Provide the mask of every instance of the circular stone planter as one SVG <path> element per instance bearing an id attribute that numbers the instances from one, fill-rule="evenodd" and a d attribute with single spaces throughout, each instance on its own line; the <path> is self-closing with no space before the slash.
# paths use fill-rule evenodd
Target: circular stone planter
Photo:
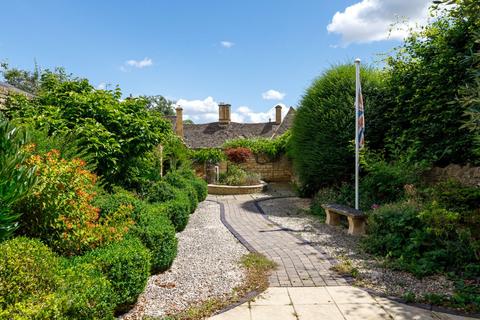
<path id="1" fill-rule="evenodd" d="M 233 186 L 213 184 L 208 184 L 208 193 L 216 195 L 231 195 L 244 194 L 259 193 L 263 191 L 267 185 L 267 183 L 261 180 L 260 183 L 256 185 L 240 186 Z"/>

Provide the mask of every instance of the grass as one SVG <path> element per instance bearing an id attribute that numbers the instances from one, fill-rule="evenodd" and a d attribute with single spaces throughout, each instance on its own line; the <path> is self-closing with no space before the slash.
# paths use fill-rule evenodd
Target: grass
<path id="1" fill-rule="evenodd" d="M 274 262 L 268 259 L 264 256 L 258 253 L 249 253 L 241 257 L 239 264 L 245 269 L 245 279 L 243 283 L 234 289 L 230 297 L 221 299 L 219 298 L 215 298 L 209 299 L 197 305 L 192 306 L 188 309 L 178 314 L 172 315 L 162 318 L 164 320 L 194 320 L 203 319 L 208 317 L 230 305 L 239 302 L 242 298 L 246 297 L 249 292 L 261 292 L 267 290 L 269 283 L 268 278 L 272 270 L 273 270 L 278 266 Z"/>
<path id="2" fill-rule="evenodd" d="M 341 257 L 340 259 L 341 261 L 335 265 L 330 268 L 331 270 L 335 271 L 340 274 L 346 276 L 350 276 L 353 278 L 357 279 L 359 276 L 359 270 L 355 267 L 354 267 L 352 263 L 349 259 L 345 257 Z"/>

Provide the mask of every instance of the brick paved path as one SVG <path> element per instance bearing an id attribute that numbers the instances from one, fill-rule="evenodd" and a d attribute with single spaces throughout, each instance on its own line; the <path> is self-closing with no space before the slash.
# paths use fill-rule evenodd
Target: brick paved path
<path id="1" fill-rule="evenodd" d="M 263 254 L 278 264 L 278 269 L 270 276 L 270 287 L 302 287 L 347 285 L 347 281 L 333 271 L 329 270 L 333 262 L 328 256 L 269 220 L 261 213 L 255 204 L 254 198 L 258 198 L 258 195 L 254 196 L 241 195 L 243 196 L 209 196 L 209 200 L 217 201 L 224 206 L 223 221 L 234 235 L 251 251 L 256 251 Z"/>

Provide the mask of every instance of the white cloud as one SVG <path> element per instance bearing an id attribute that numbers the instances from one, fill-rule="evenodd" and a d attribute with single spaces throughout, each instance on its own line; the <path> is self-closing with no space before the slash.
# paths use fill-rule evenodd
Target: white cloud
<path id="1" fill-rule="evenodd" d="M 105 82 L 102 82 L 98 84 L 96 88 L 96 89 L 101 90 L 105 90 L 107 85 Z"/>
<path id="2" fill-rule="evenodd" d="M 348 7 L 342 12 L 336 12 L 327 28 L 328 32 L 340 34 L 342 39 L 342 45 L 345 46 L 351 43 L 365 43 L 390 39 L 402 40 L 408 33 L 408 29 L 425 23 L 428 19 L 429 14 L 428 10 L 431 0 L 363 0 Z M 406 23 L 394 24 L 402 21 L 406 21 Z"/>
<path id="3" fill-rule="evenodd" d="M 153 65 L 153 61 L 151 58 L 145 57 L 144 59 L 140 60 L 136 60 L 132 59 L 125 61 L 124 65 L 120 66 L 120 70 L 124 72 L 126 72 L 130 70 L 130 68 L 136 68 L 140 69 L 151 66 Z"/>
<path id="4" fill-rule="evenodd" d="M 265 100 L 283 100 L 286 94 L 278 91 L 276 90 L 271 89 L 263 93 L 262 94 L 262 98 Z"/>
<path id="5" fill-rule="evenodd" d="M 195 100 L 179 99 L 176 104 L 183 108 L 184 119 L 189 119 L 196 123 L 205 123 L 218 121 L 218 102 L 215 101 L 214 98 L 210 96 L 202 100 Z M 241 106 L 231 110 L 231 121 L 236 122 L 250 122 L 248 123 L 275 121 L 275 105 L 269 110 L 265 112 L 255 112 L 247 106 Z M 284 117 L 288 110 L 282 103 L 282 117 Z"/>
<path id="6" fill-rule="evenodd" d="M 232 48 L 235 44 L 235 43 L 228 41 L 221 41 L 220 43 L 222 47 L 227 48 L 227 49 Z"/>

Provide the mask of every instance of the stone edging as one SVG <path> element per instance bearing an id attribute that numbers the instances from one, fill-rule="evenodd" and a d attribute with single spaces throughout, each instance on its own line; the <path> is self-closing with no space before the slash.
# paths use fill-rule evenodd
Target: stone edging
<path id="1" fill-rule="evenodd" d="M 225 208 L 223 203 L 218 201 L 212 200 L 204 200 L 218 204 L 220 208 L 220 217 L 221 221 L 227 229 L 249 252 L 254 253 L 258 252 L 237 232 L 234 229 L 226 220 L 225 215 Z M 214 315 L 224 313 L 254 299 L 262 293 L 256 290 L 248 292 L 245 296 L 241 298 L 236 302 L 214 313 Z"/>
<path id="2" fill-rule="evenodd" d="M 268 184 L 263 181 L 260 181 L 260 184 L 255 185 L 241 186 L 234 186 L 214 184 L 208 184 L 208 194 L 217 195 L 230 195 L 249 194 L 262 192 L 266 185 Z"/>
<path id="3" fill-rule="evenodd" d="M 410 303 L 399 297 L 392 296 L 373 290 L 374 289 L 359 287 L 363 290 L 367 292 L 372 295 L 384 298 L 387 298 L 396 302 L 412 306 L 430 311 L 445 313 L 453 315 L 469 317 L 478 318 L 480 319 L 480 314 L 467 314 L 460 312 L 456 310 L 434 305 L 429 304 L 415 303 Z M 264 211 L 258 203 L 261 202 L 270 200 L 290 198 L 295 198 L 295 196 L 274 196 L 272 197 L 267 197 L 253 200 L 256 207 L 264 218 L 269 222 L 281 228 L 296 238 L 302 241 L 306 244 L 310 244 L 310 242 L 304 239 L 288 230 L 287 230 L 277 223 L 268 218 L 268 215 Z M 353 286 L 354 279 L 351 277 L 342 276 L 347 282 Z M 327 258 L 331 262 L 333 261 L 337 262 L 337 260 L 331 257 Z M 312 245 L 313 248 L 318 251 L 321 252 L 317 247 Z"/>

